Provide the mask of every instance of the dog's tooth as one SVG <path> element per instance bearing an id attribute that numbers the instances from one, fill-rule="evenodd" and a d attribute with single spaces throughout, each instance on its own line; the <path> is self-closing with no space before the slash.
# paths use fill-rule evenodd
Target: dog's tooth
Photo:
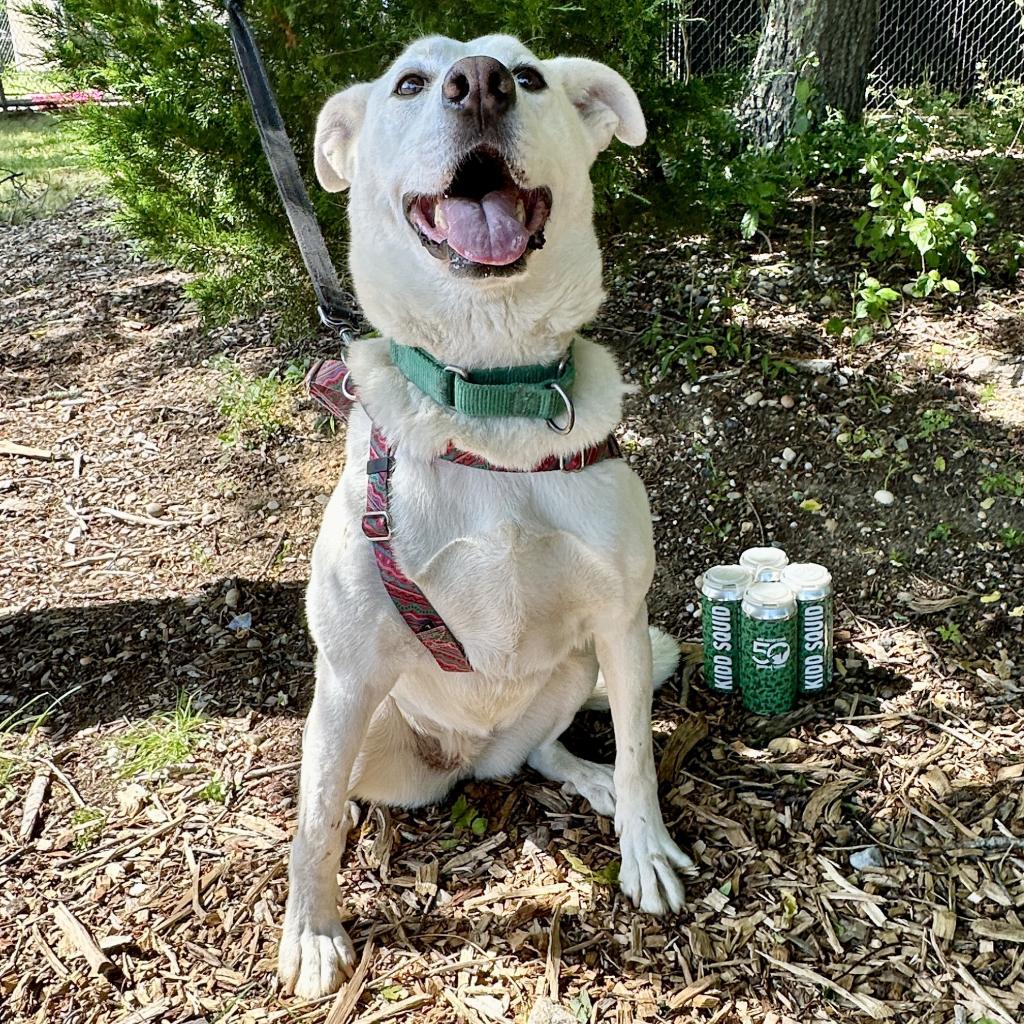
<path id="1" fill-rule="evenodd" d="M 448 226 L 446 219 L 444 215 L 441 203 L 436 203 L 434 210 L 434 223 L 436 227 L 442 230 L 446 230 Z"/>
<path id="2" fill-rule="evenodd" d="M 526 217 L 525 205 L 522 199 L 518 199 L 516 207 L 516 213 L 517 219 L 525 225 Z"/>

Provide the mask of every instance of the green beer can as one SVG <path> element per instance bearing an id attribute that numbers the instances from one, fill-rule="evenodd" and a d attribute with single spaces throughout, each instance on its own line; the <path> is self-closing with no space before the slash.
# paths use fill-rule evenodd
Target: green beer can
<path id="1" fill-rule="evenodd" d="M 825 567 L 816 563 L 794 563 L 783 569 L 782 580 L 792 591 L 797 601 L 798 621 L 798 678 L 800 691 L 804 693 L 821 692 L 832 682 L 833 669 L 833 592 L 831 575 Z"/>
<path id="2" fill-rule="evenodd" d="M 709 689 L 723 693 L 733 693 L 738 685 L 740 662 L 739 658 L 741 603 L 744 592 L 751 581 L 751 572 L 737 565 L 717 565 L 703 573 L 701 588 L 702 631 L 705 681 Z"/>
<path id="3" fill-rule="evenodd" d="M 750 571 L 756 579 L 759 570 L 766 569 L 778 570 L 779 572 L 789 564 L 788 556 L 782 549 L 774 547 L 753 547 L 745 550 L 740 555 L 739 564 Z"/>
<path id="4" fill-rule="evenodd" d="M 745 591 L 741 608 L 740 686 L 744 707 L 759 715 L 773 715 L 787 712 L 794 706 L 798 694 L 797 655 L 797 602 L 789 586 L 781 582 L 755 582 Z"/>

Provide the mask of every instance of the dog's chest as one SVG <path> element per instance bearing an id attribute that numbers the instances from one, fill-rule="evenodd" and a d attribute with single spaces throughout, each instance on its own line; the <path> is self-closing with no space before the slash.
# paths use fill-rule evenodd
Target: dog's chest
<path id="1" fill-rule="evenodd" d="M 517 672 L 557 660 L 589 638 L 588 619 L 613 594 L 617 600 L 636 587 L 642 595 L 647 585 L 649 521 L 639 481 L 640 507 L 621 492 L 623 479 L 636 480 L 622 465 L 601 465 L 580 473 L 502 474 L 442 463 L 426 467 L 410 467 L 403 481 L 400 466 L 395 475 L 396 550 L 405 571 L 417 582 L 464 645 L 475 667 L 488 672 Z"/>

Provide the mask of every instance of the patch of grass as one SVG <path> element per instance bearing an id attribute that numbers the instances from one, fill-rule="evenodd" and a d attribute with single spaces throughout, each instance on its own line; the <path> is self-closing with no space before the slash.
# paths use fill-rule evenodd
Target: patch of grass
<path id="1" fill-rule="evenodd" d="M 59 697 L 52 700 L 43 710 L 33 711 L 33 707 L 45 700 L 47 695 L 38 694 L 22 706 L 12 711 L 5 717 L 0 719 L 0 737 L 12 734 L 19 734 L 22 746 L 30 745 L 36 733 L 62 701 L 77 691 L 78 687 L 74 687 Z M 0 790 L 7 786 L 12 775 L 20 763 L 20 758 L 11 757 L 0 749 Z"/>
<path id="2" fill-rule="evenodd" d="M 80 807 L 73 812 L 71 820 L 74 834 L 72 844 L 76 851 L 83 852 L 96 844 L 100 837 L 106 824 L 108 815 L 103 810 L 93 807 Z"/>
<path id="3" fill-rule="evenodd" d="M 129 732 L 117 738 L 116 745 L 127 755 L 122 770 L 122 777 L 128 777 L 141 773 L 152 773 L 180 763 L 186 759 L 199 742 L 205 718 L 192 707 L 192 697 L 183 691 L 179 693 L 175 710 L 158 714 Z"/>
<path id="4" fill-rule="evenodd" d="M 222 356 L 214 360 L 212 365 L 222 378 L 218 389 L 217 410 L 227 423 L 225 429 L 220 435 L 220 440 L 227 445 L 239 443 L 257 445 L 270 439 L 283 429 L 287 420 L 289 403 L 297 392 L 305 376 L 305 367 L 299 363 L 291 363 L 282 374 L 275 370 L 263 377 L 251 377 L 235 362 Z"/>
<path id="5" fill-rule="evenodd" d="M 15 224 L 56 211 L 99 181 L 99 175 L 91 168 L 89 149 L 75 129 L 74 115 L 26 114 L 8 114 L 0 119 L 0 224 Z"/>
<path id="6" fill-rule="evenodd" d="M 929 543 L 944 542 L 948 541 L 952 534 L 951 526 L 945 522 L 939 522 L 926 534 L 926 539 Z"/>

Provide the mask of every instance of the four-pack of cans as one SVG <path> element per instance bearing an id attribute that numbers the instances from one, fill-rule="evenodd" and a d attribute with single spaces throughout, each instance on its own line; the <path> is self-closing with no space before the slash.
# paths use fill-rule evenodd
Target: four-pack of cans
<path id="1" fill-rule="evenodd" d="M 799 695 L 823 691 L 831 682 L 833 667 L 833 592 L 830 571 L 816 563 L 790 563 L 786 553 L 777 547 L 754 547 L 742 552 L 738 564 L 718 565 L 706 571 L 700 581 L 705 682 L 712 691 L 729 694 L 739 691 L 746 709 L 761 715 L 775 715 L 792 709 Z"/>

